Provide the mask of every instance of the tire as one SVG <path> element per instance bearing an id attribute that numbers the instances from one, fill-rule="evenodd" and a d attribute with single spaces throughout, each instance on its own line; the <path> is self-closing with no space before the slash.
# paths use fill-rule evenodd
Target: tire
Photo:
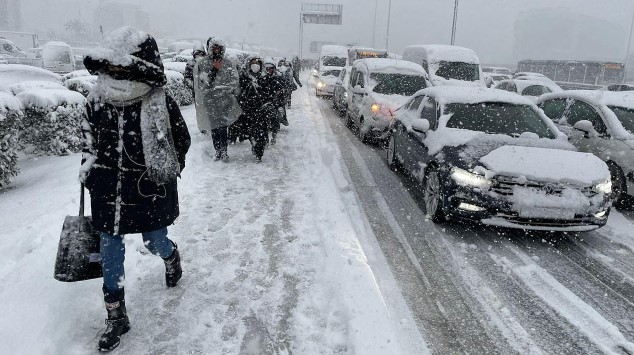
<path id="1" fill-rule="evenodd" d="M 388 141 L 388 145 L 386 150 L 387 152 L 387 161 L 388 165 L 392 170 L 396 170 L 400 165 L 400 163 L 398 160 L 396 152 L 395 135 L 395 133 L 393 133 L 389 136 Z"/>
<path id="2" fill-rule="evenodd" d="M 346 113 L 346 127 L 351 129 L 354 125 L 354 123 L 350 116 L 350 115 L 347 111 Z"/>
<path id="3" fill-rule="evenodd" d="M 361 142 L 365 144 L 367 141 L 366 134 L 362 132 L 364 131 L 362 130 L 363 122 L 363 117 L 361 117 L 357 128 L 357 136 L 360 141 Z"/>
<path id="4" fill-rule="evenodd" d="M 625 193 L 627 190 L 627 183 L 624 175 L 620 167 L 616 163 L 609 162 L 608 167 L 610 172 L 612 183 L 612 189 L 616 208 L 622 208 L 627 197 Z"/>
<path id="5" fill-rule="evenodd" d="M 427 214 L 429 215 L 434 223 L 442 223 L 447 221 L 446 215 L 444 209 L 444 196 L 442 186 L 442 182 L 438 172 L 438 169 L 434 167 L 430 167 L 426 173 L 424 181 L 424 200 Z"/>

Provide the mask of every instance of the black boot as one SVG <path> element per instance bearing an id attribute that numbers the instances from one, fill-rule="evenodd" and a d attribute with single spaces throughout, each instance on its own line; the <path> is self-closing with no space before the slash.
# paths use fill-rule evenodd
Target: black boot
<path id="1" fill-rule="evenodd" d="M 108 315 L 108 317 L 105 322 L 107 326 L 99 341 L 98 348 L 99 351 L 111 351 L 119 345 L 121 335 L 127 333 L 130 329 L 130 324 L 125 305 L 125 301 L 121 300 L 113 303 L 106 303 L 106 308 Z"/>
<path id="2" fill-rule="evenodd" d="M 182 270 L 180 262 L 180 256 L 177 245 L 172 242 L 174 245 L 174 250 L 171 256 L 163 260 L 166 267 L 165 277 L 167 287 L 175 287 L 181 278 L 182 274 Z"/>

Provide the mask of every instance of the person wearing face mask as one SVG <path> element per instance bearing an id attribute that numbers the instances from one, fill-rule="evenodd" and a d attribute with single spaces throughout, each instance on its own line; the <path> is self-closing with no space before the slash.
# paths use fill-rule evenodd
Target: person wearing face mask
<path id="1" fill-rule="evenodd" d="M 185 68 L 184 74 L 184 81 L 188 88 L 193 92 L 194 90 L 194 84 L 193 69 L 197 59 L 205 56 L 206 52 L 201 42 L 195 42 L 194 47 L 192 53 L 193 58 L 188 61 Z"/>
<path id="2" fill-rule="evenodd" d="M 215 38 L 211 38 L 207 41 L 208 55 L 198 59 L 193 69 L 194 80 L 195 102 L 197 121 L 199 130 L 204 133 L 210 132 L 215 150 L 215 160 L 228 160 L 227 150 L 228 146 L 228 126 L 237 120 L 242 113 L 236 96 L 240 94 L 238 73 L 235 65 L 230 58 L 225 57 L 226 46 L 224 42 Z"/>
<path id="3" fill-rule="evenodd" d="M 173 223 L 179 214 L 177 179 L 185 165 L 185 157 L 191 142 L 189 132 L 177 104 L 165 89 L 166 79 L 156 43 L 153 37 L 132 27 L 123 27 L 111 33 L 98 48 L 84 59 L 85 68 L 99 79 L 88 97 L 86 117 L 82 123 L 84 145 L 79 179 L 91 193 L 92 228 L 100 233 L 100 250 L 103 275 L 103 293 L 107 312 L 106 329 L 98 341 L 99 351 L 110 351 L 119 345 L 121 336 L 129 331 L 130 324 L 125 304 L 124 291 L 125 278 L 124 269 L 125 247 L 123 235 L 140 233 L 148 250 L 153 254 L 162 257 L 166 268 L 165 277 L 167 287 L 175 287 L 182 276 L 179 247 L 167 237 L 167 227 Z"/>
<path id="4" fill-rule="evenodd" d="M 272 104 L 266 102 L 262 86 L 262 74 L 263 60 L 258 56 L 248 56 L 245 62 L 245 69 L 240 77 L 240 92 L 239 101 L 246 118 L 247 130 L 252 146 L 252 152 L 256 158 L 256 162 L 261 162 L 268 136 L 268 125 L 266 113 L 267 109 L 272 110 L 274 109 Z"/>

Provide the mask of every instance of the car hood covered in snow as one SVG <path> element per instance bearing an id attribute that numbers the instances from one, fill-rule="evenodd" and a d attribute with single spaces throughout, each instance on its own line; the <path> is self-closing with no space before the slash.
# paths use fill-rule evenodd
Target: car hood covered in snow
<path id="1" fill-rule="evenodd" d="M 593 154 L 547 148 L 505 145 L 494 150 L 478 160 L 489 172 L 495 175 L 501 175 L 522 178 L 533 181 L 559 182 L 582 186 L 591 186 L 606 181 L 610 176 L 609 171 L 605 163 Z"/>
<path id="2" fill-rule="evenodd" d="M 609 172 L 604 162 L 592 154 L 578 152 L 573 146 L 563 139 L 555 139 L 539 138 L 534 134 L 526 133 L 516 138 L 505 135 L 495 134 L 449 128 L 443 128 L 436 131 L 430 131 L 424 141 L 432 155 L 437 154 L 454 165 L 467 170 L 478 170 L 490 177 L 497 175 L 503 175 L 515 177 L 523 177 L 530 180 L 541 181 L 565 182 L 577 185 L 586 186 L 602 182 L 609 178 Z"/>

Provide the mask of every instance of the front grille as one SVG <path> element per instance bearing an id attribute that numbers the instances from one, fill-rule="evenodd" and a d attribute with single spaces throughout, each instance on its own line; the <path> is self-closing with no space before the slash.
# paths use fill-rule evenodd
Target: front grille
<path id="1" fill-rule="evenodd" d="M 563 220 L 559 219 L 531 218 L 520 217 L 517 215 L 498 213 L 497 216 L 512 223 L 519 225 L 530 226 L 553 227 L 562 227 L 581 226 L 592 225 L 592 224 L 579 215 L 575 215 L 575 217 L 571 219 L 567 219 Z"/>
<path id="2" fill-rule="evenodd" d="M 513 195 L 514 187 L 517 186 L 531 188 L 542 191 L 545 191 L 548 195 L 557 196 L 561 196 L 565 188 L 568 187 L 579 188 L 561 183 L 549 183 L 530 181 L 526 181 L 518 182 L 516 178 L 505 176 L 497 176 L 494 180 L 491 190 L 496 193 L 505 196 L 509 196 Z M 590 187 L 586 187 L 578 189 L 588 198 L 595 196 L 597 193 Z"/>

